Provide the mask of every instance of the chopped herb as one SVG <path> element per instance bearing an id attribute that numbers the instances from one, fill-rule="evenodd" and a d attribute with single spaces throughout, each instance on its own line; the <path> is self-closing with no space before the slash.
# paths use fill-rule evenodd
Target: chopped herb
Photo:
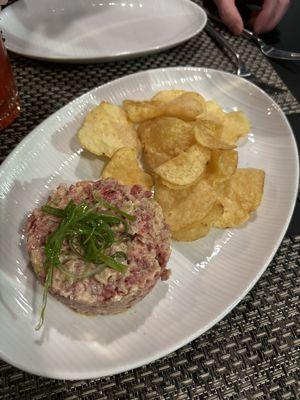
<path id="1" fill-rule="evenodd" d="M 102 272 L 107 266 L 123 274 L 126 270 L 128 266 L 118 261 L 126 260 L 127 256 L 124 252 L 119 251 L 110 256 L 106 254 L 106 250 L 111 247 L 114 243 L 121 243 L 128 235 L 128 222 L 125 220 L 135 221 L 136 217 L 123 211 L 107 202 L 101 199 L 97 199 L 96 203 L 91 207 L 84 202 L 76 205 L 72 199 L 64 209 L 57 208 L 47 205 L 42 207 L 43 212 L 61 219 L 59 226 L 48 236 L 45 246 L 46 264 L 45 262 L 46 274 L 44 286 L 43 301 L 39 320 L 36 330 L 39 330 L 43 324 L 47 300 L 47 295 L 52 286 L 53 281 L 54 269 L 57 268 L 64 274 L 76 280 L 83 279 Z M 60 256 L 63 245 L 66 240 L 72 252 L 87 263 L 92 263 L 97 265 L 94 269 L 78 274 L 71 272 L 64 268 L 60 261 Z M 112 227 L 121 224 L 123 227 L 123 232 L 119 233 L 118 240 Z M 98 212 L 99 206 L 107 210 Z"/>

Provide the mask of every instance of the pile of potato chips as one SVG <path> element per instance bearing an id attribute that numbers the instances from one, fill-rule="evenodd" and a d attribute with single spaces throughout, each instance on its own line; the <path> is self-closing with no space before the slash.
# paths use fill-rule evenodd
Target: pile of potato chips
<path id="1" fill-rule="evenodd" d="M 244 113 L 240 111 L 225 113 L 215 101 L 207 101 L 198 93 L 179 90 L 160 91 L 149 101 L 139 101 L 125 100 L 122 107 L 104 102 L 92 110 L 87 116 L 78 134 L 79 141 L 84 148 L 97 155 L 103 155 L 110 158 L 102 171 L 102 177 L 111 177 L 123 184 L 139 184 L 150 190 L 154 184 L 154 195 L 156 200 L 162 207 L 166 221 L 170 226 L 173 239 L 181 241 L 192 241 L 207 235 L 211 227 L 223 228 L 236 227 L 247 221 L 251 214 L 260 204 L 263 192 L 265 171 L 252 168 L 237 169 L 238 153 L 235 149 L 238 139 L 246 135 L 250 130 L 250 124 Z"/>

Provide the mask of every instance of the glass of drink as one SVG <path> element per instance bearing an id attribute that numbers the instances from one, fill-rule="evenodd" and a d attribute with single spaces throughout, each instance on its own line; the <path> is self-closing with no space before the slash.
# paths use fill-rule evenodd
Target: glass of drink
<path id="1" fill-rule="evenodd" d="M 0 130 L 6 127 L 19 115 L 20 111 L 20 103 L 17 89 L 15 83 L 11 67 L 5 47 L 2 38 L 0 31 Z"/>

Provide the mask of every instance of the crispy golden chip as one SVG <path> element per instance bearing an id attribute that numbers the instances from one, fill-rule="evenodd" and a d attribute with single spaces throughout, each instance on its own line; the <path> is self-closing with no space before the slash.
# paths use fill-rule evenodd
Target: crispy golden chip
<path id="1" fill-rule="evenodd" d="M 222 183 L 216 187 L 218 199 L 224 209 L 222 216 L 220 218 L 213 222 L 212 226 L 219 228 L 224 229 L 232 227 L 236 227 L 244 223 L 249 219 L 250 215 L 242 206 L 238 197 L 236 193 L 232 189 L 230 185 L 230 180 L 229 180 Z"/>
<path id="2" fill-rule="evenodd" d="M 199 222 L 195 222 L 177 231 L 173 232 L 172 237 L 174 240 L 183 241 L 192 241 L 196 240 L 205 236 L 209 233 L 210 228 L 214 222 L 218 220 L 223 214 L 223 206 L 219 203 L 217 201 L 210 211 L 203 220 Z"/>
<path id="3" fill-rule="evenodd" d="M 190 124 L 187 123 L 177 118 L 167 117 L 162 117 L 141 123 L 138 129 L 138 134 L 145 151 L 145 159 L 148 165 L 153 169 L 155 168 L 164 162 L 176 156 L 196 142 L 192 133 Z"/>
<path id="4" fill-rule="evenodd" d="M 144 162 L 145 166 L 146 169 L 152 171 L 158 166 L 169 160 L 170 158 L 167 154 L 159 152 L 154 149 L 147 147 L 146 147 L 143 152 L 143 156 L 142 158 Z"/>
<path id="5" fill-rule="evenodd" d="M 159 203 L 162 208 L 164 213 L 168 210 L 172 209 L 175 204 L 180 200 L 184 199 L 184 194 L 187 193 L 183 190 L 183 195 L 179 193 L 179 195 L 177 194 L 177 190 L 174 190 L 166 186 L 161 179 L 162 178 L 157 177 L 155 178 L 154 189 L 155 187 L 154 196 L 155 200 Z"/>
<path id="6" fill-rule="evenodd" d="M 161 102 L 162 103 L 166 103 L 171 101 L 185 93 L 187 92 L 183 90 L 164 90 L 158 92 L 152 97 L 151 101 Z"/>
<path id="7" fill-rule="evenodd" d="M 225 113 L 226 116 L 221 134 L 220 139 L 229 144 L 235 144 L 239 138 L 244 136 L 249 133 L 251 128 L 250 123 L 248 119 L 244 113 L 240 111 L 234 111 L 236 112 Z"/>
<path id="8" fill-rule="evenodd" d="M 140 167 L 138 163 L 136 150 L 131 148 L 121 148 L 114 153 L 112 157 L 103 169 L 102 174 L 102 178 L 112 178 L 117 180 L 121 183 L 125 185 L 131 185 L 138 184 L 150 190 L 153 185 L 153 180 L 151 176 L 143 171 Z"/>
<path id="9" fill-rule="evenodd" d="M 111 157 L 115 151 L 125 146 L 139 149 L 139 143 L 136 131 L 133 126 L 133 124 L 129 121 L 125 112 L 119 106 L 109 103 L 103 102 L 98 106 L 96 107 L 88 113 L 81 127 L 78 132 L 78 137 L 79 141 L 84 148 L 96 155 L 104 155 Z"/>
<path id="10" fill-rule="evenodd" d="M 149 120 L 159 116 L 167 116 L 179 118 L 186 121 L 191 121 L 206 113 L 206 106 L 204 98 L 200 94 L 193 92 L 185 92 L 178 96 L 172 96 L 172 101 L 162 102 L 153 100 L 149 101 L 141 101 L 125 100 L 123 103 L 123 107 L 127 113 L 130 120 L 133 122 L 137 123 Z"/>
<path id="11" fill-rule="evenodd" d="M 205 119 L 215 122 L 217 124 L 223 125 L 224 122 L 226 117 L 225 118 L 226 115 L 222 109 L 219 104 L 214 101 L 207 101 L 206 104 L 206 109 L 207 111 Z"/>
<path id="12" fill-rule="evenodd" d="M 252 211 L 256 210 L 260 203 L 262 198 L 265 173 L 261 170 L 249 168 L 237 169 L 228 181 L 224 182 L 216 187 L 218 198 L 224 208 L 223 216 L 213 225 L 220 228 L 235 227 L 240 225 L 248 220 Z"/>
<path id="13" fill-rule="evenodd" d="M 193 129 L 196 141 L 201 145 L 210 149 L 232 149 L 236 147 L 234 145 L 228 144 L 221 140 L 220 137 L 222 130 L 222 125 L 216 123 L 212 121 L 198 119 L 194 125 Z"/>
<path id="14" fill-rule="evenodd" d="M 195 222 L 179 230 L 172 233 L 172 238 L 177 241 L 194 241 L 200 238 L 204 237 L 209 233 L 210 227 L 207 225 L 203 224 L 200 222 Z"/>
<path id="15" fill-rule="evenodd" d="M 238 153 L 233 150 L 238 139 L 250 131 L 250 122 L 242 111 L 225 113 L 216 101 L 207 101 L 198 93 L 181 90 L 164 90 L 159 92 L 149 101 L 140 101 L 124 100 L 123 108 L 107 103 L 102 103 L 88 114 L 78 134 L 81 145 L 96 154 L 112 157 L 103 170 L 102 176 L 113 178 L 124 184 L 139 184 L 150 189 L 155 177 L 155 199 L 161 205 L 166 221 L 170 226 L 174 240 L 191 241 L 207 235 L 211 227 L 226 228 L 239 226 L 248 220 L 251 212 L 257 209 L 262 199 L 265 175 L 263 171 L 249 168 L 237 169 Z M 138 160 L 139 138 L 142 144 L 144 165 L 153 173 L 153 178 L 141 169 Z M 138 124 L 138 135 L 134 123 Z"/>
<path id="16" fill-rule="evenodd" d="M 193 92 L 186 92 L 181 95 L 175 98 L 171 101 L 166 103 L 162 103 L 161 108 L 160 106 L 162 112 L 161 115 L 169 116 L 179 118 L 185 121 L 193 121 L 198 117 L 202 116 L 206 114 L 206 104 L 204 98 L 200 94 Z"/>
<path id="17" fill-rule="evenodd" d="M 155 186 L 155 198 L 162 207 L 166 221 L 170 226 L 172 232 L 177 231 L 195 222 L 201 221 L 209 212 L 212 208 L 217 198 L 216 194 L 212 188 L 206 180 L 200 179 L 196 184 L 183 190 L 173 190 L 162 185 L 161 182 L 157 182 Z"/>
<path id="18" fill-rule="evenodd" d="M 186 189 L 195 184 L 198 181 L 193 182 L 192 184 L 184 185 L 179 185 L 173 184 L 163 179 L 161 179 L 161 183 L 167 187 L 174 190 L 181 190 Z M 201 179 L 201 178 L 202 177 L 198 178 Z"/>
<path id="19" fill-rule="evenodd" d="M 206 176 L 210 183 L 213 185 L 217 184 L 227 179 L 232 175 L 233 175 L 236 170 L 238 161 L 238 155 L 237 151 L 233 150 L 211 150 L 211 156 L 210 160 L 207 166 Z"/>
<path id="20" fill-rule="evenodd" d="M 210 150 L 196 144 L 189 148 L 184 152 L 162 164 L 155 169 L 155 173 L 165 180 L 175 185 L 188 185 L 192 183 L 197 180 L 204 171 L 207 163 L 210 157 Z"/>
<path id="21" fill-rule="evenodd" d="M 229 197 L 219 198 L 220 202 L 224 208 L 223 216 L 213 223 L 213 227 L 214 226 L 218 228 L 224 229 L 232 227 L 237 227 L 241 225 L 246 222 L 250 218 L 250 214 L 245 211 L 242 207 L 236 195 L 234 193 Z"/>
<path id="22" fill-rule="evenodd" d="M 218 220 L 222 217 L 224 210 L 224 208 L 222 204 L 218 201 L 216 201 L 214 205 L 210 211 L 204 218 L 201 222 L 201 223 L 206 225 L 210 227 Z"/>
<path id="23" fill-rule="evenodd" d="M 230 185 L 232 189 L 237 195 L 242 206 L 247 212 L 251 212 L 256 210 L 260 204 L 262 198 L 264 185 L 265 173 L 263 170 L 251 168 L 242 168 L 237 170 L 232 176 L 230 180 Z"/>
<path id="24" fill-rule="evenodd" d="M 152 119 L 162 114 L 160 107 L 160 103 L 149 101 L 142 101 L 125 100 L 123 103 L 123 108 L 127 113 L 129 118 L 132 122 L 137 123 Z"/>

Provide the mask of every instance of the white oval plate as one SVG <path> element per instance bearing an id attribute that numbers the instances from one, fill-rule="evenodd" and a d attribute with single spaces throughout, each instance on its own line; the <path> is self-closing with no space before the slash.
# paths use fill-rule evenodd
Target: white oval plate
<path id="1" fill-rule="evenodd" d="M 0 172 L 1 226 L 0 252 L 1 256 L 0 285 L 0 357 L 20 368 L 36 374 L 54 378 L 81 379 L 110 375 L 146 364 L 165 355 L 189 342 L 207 330 L 227 314 L 249 291 L 269 264 L 283 237 L 292 213 L 297 193 L 298 173 L 297 149 L 291 128 L 279 107 L 262 91 L 242 78 L 214 70 L 187 67 L 152 70 L 128 76 L 92 90 L 53 114 L 24 139 L 3 164 Z M 201 92 L 207 99 L 215 99 L 227 110 L 243 110 L 252 122 L 252 132 L 240 148 L 240 165 L 261 168 L 266 171 L 265 191 L 262 203 L 252 220 L 240 229 L 212 230 L 208 237 L 191 243 L 173 243 L 170 264 L 172 275 L 168 282 L 159 282 L 152 292 L 138 305 L 124 314 L 111 316 L 85 317 L 75 313 L 51 297 L 48 301 L 44 331 L 36 334 L 34 330 L 42 299 L 42 287 L 36 280 L 28 264 L 24 231 L 27 213 L 43 203 L 52 189 L 62 182 L 71 183 L 78 180 L 98 179 L 103 161 L 83 152 L 75 136 L 87 111 L 103 100 L 118 103 L 127 98 L 148 100 L 157 90 L 177 88 Z"/>
<path id="2" fill-rule="evenodd" d="M 65 62 L 96 62 L 143 55 L 172 47 L 189 39 L 200 32 L 206 24 L 206 15 L 202 8 L 188 0 L 103 0 L 99 1 L 91 0 L 20 0 L 3 10 L 0 14 L 0 27 L 3 31 L 7 48 L 16 53 L 40 59 Z"/>

